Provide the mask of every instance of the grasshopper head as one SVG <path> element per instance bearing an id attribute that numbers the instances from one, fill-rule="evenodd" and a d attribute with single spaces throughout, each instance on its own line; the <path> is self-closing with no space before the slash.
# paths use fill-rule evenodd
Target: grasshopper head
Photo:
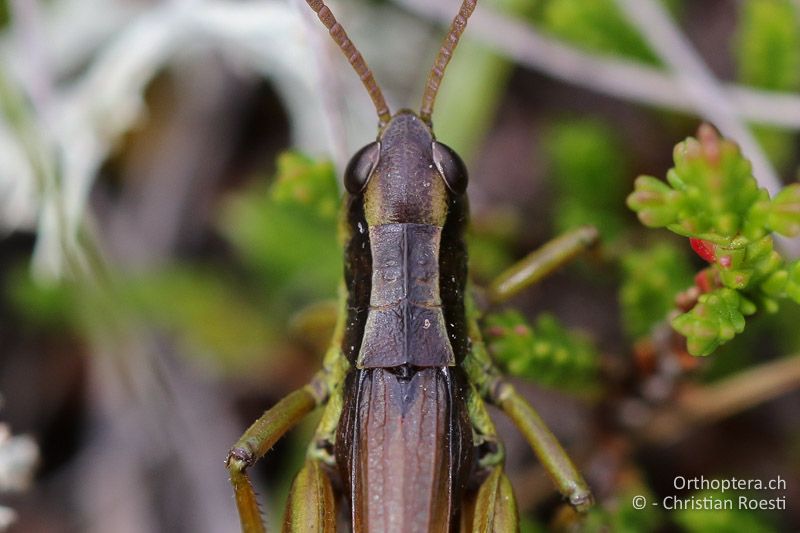
<path id="1" fill-rule="evenodd" d="M 434 102 L 447 66 L 478 0 L 462 0 L 461 7 L 452 22 L 427 78 L 419 114 L 408 110 L 402 110 L 392 115 L 380 89 L 365 61 L 323 0 L 306 0 L 342 51 L 361 80 L 372 100 L 378 116 L 380 130 L 378 140 L 366 146 L 356 153 L 348 165 L 344 180 L 345 187 L 351 195 L 363 197 L 365 215 L 368 226 L 396 223 L 429 224 L 444 227 L 449 201 L 464 194 L 467 183 L 467 175 L 463 162 L 453 150 L 435 140 L 431 127 Z"/>
<path id="2" fill-rule="evenodd" d="M 443 226 L 447 213 L 447 207 L 451 198 L 465 194 L 467 182 L 467 172 L 461 158 L 450 148 L 436 140 L 429 125 L 411 110 L 401 110 L 395 114 L 381 130 L 377 140 L 358 151 L 348 164 L 344 179 L 346 187 L 350 194 L 363 194 L 367 223 L 371 226 L 393 223 L 413 223 Z"/>

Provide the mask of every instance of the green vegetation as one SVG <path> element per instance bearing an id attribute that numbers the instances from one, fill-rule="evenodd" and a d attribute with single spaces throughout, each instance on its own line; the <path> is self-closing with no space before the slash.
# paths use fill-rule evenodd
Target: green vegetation
<path id="1" fill-rule="evenodd" d="M 667 174 L 667 183 L 650 176 L 641 176 L 636 180 L 635 191 L 628 197 L 628 205 L 637 212 L 641 222 L 649 227 L 665 227 L 673 232 L 692 239 L 693 248 L 712 265 L 700 280 L 703 286 L 696 306 L 672 321 L 673 326 L 688 339 L 689 351 L 696 355 L 706 355 L 744 330 L 746 316 L 754 313 L 760 306 L 769 311 L 777 310 L 777 299 L 789 297 L 800 304 L 800 268 L 797 261 L 787 262 L 774 249 L 771 232 L 793 237 L 800 234 L 800 184 L 789 185 L 771 200 L 765 190 L 759 188 L 751 173 L 750 165 L 735 143 L 721 138 L 709 125 L 699 129 L 698 138 L 690 138 L 676 146 L 674 153 L 675 166 Z"/>
<path id="2" fill-rule="evenodd" d="M 510 374 L 531 379 L 543 385 L 567 390 L 584 392 L 597 386 L 599 355 L 585 336 L 578 331 L 565 329 L 553 316 L 546 314 L 539 315 L 534 325 L 529 325 L 523 316 L 515 311 L 510 310 L 501 313 L 491 314 L 486 317 L 484 327 L 487 345 L 495 360 Z"/>
<path id="3" fill-rule="evenodd" d="M 547 0 L 542 10 L 541 25 L 556 36 L 591 51 L 611 55 L 621 55 L 649 63 L 657 63 L 656 58 L 645 43 L 644 39 L 639 34 L 625 19 L 616 6 L 613 0 L 588 0 L 581 2 L 569 0 Z"/>
<path id="4" fill-rule="evenodd" d="M 674 245 L 664 242 L 647 249 L 631 251 L 622 258 L 622 284 L 619 292 L 624 330 L 633 341 L 649 335 L 655 325 L 663 322 L 675 305 L 675 296 L 692 284 L 691 268 L 685 254 Z"/>
<path id="5" fill-rule="evenodd" d="M 613 129 L 606 122 L 583 120 L 564 120 L 555 124 L 548 133 L 546 146 L 551 166 L 551 178 L 558 192 L 555 208 L 555 224 L 557 232 L 563 232 L 585 225 L 594 225 L 600 232 L 604 242 L 611 242 L 619 236 L 627 223 L 625 215 L 618 209 L 626 193 L 625 178 L 628 172 L 622 144 Z"/>
<path id="6" fill-rule="evenodd" d="M 800 88 L 800 20 L 796 7 L 791 0 L 749 0 L 740 4 L 734 55 L 738 69 L 739 79 L 749 85 L 767 90 L 795 92 Z M 781 129 L 759 126 L 755 130 L 758 139 L 778 167 L 786 168 L 791 161 L 794 141 L 796 136 L 789 132 Z"/>

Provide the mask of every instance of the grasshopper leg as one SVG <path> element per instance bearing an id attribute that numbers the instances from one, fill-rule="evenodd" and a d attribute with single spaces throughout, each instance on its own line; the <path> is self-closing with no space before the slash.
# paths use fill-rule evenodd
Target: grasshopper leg
<path id="1" fill-rule="evenodd" d="M 489 402 L 498 407 L 509 417 L 531 446 L 559 491 L 567 498 L 573 507 L 582 512 L 587 510 L 594 504 L 590 489 L 555 437 L 535 410 L 502 375 L 491 359 L 482 338 L 479 324 L 475 316 L 474 303 L 470 303 L 469 335 L 472 342 L 471 350 L 462 364 L 475 391 L 474 396 Z M 479 423 L 486 417 L 480 413 L 485 409 L 476 409 L 482 402 L 472 401 L 473 409 L 473 424 Z M 493 430 L 489 430 L 489 434 L 493 434 Z"/>
<path id="2" fill-rule="evenodd" d="M 491 402 L 500 407 L 522 433 L 537 455 L 558 489 L 578 511 L 585 511 L 594 503 L 589 488 L 555 437 L 535 410 L 506 380 L 497 377 L 490 389 Z M 488 288 L 489 301 L 493 304 L 501 303 L 545 277 L 597 242 L 599 235 L 595 227 L 586 226 L 557 237 L 529 255 L 500 275 Z"/>
<path id="3" fill-rule="evenodd" d="M 499 275 L 489 287 L 487 293 L 490 304 L 502 303 L 526 288 L 536 283 L 550 274 L 596 243 L 599 237 L 597 229 L 591 226 L 584 226 L 553 239 L 521 260 Z"/>
<path id="4" fill-rule="evenodd" d="M 476 492 L 465 503 L 461 532 L 465 533 L 514 533 L 519 531 L 519 519 L 516 501 L 512 486 L 501 465 L 494 466 L 488 476 L 481 484 Z"/>
<path id="5" fill-rule="evenodd" d="M 316 383 L 312 383 L 289 394 L 268 410 L 250 426 L 229 452 L 226 463 L 234 491 L 243 533 L 261 533 L 265 530 L 255 493 L 246 470 L 265 454 L 283 435 L 325 399 Z"/>
<path id="6" fill-rule="evenodd" d="M 511 484 L 503 470 L 505 454 L 502 444 L 498 439 L 495 427 L 486 408 L 485 402 L 471 383 L 468 404 L 471 422 L 473 426 L 473 441 L 478 450 L 477 471 L 484 477 L 477 490 L 468 492 L 462 504 L 460 532 L 465 533 L 512 533 L 519 530 L 519 522 L 516 501 Z"/>
<path id="7" fill-rule="evenodd" d="M 313 532 L 318 533 L 336 533 L 336 509 L 334 491 L 331 481 L 321 462 L 312 458 L 308 458 L 292 484 L 284 518 L 283 533 Z"/>
<path id="8" fill-rule="evenodd" d="M 535 410 L 525 398 L 519 394 L 513 386 L 500 377 L 491 388 L 491 399 L 512 421 L 527 440 L 561 494 L 567 498 L 572 506 L 581 513 L 592 507 L 593 499 L 590 489 L 556 438 Z"/>

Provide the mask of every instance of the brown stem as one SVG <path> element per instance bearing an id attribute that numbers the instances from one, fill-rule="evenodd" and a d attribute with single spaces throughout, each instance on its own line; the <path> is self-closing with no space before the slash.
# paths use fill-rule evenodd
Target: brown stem
<path id="1" fill-rule="evenodd" d="M 678 440 L 694 427 L 714 422 L 744 411 L 759 404 L 777 398 L 785 393 L 800 387 L 800 356 L 794 355 L 754 367 L 731 377 L 710 385 L 686 388 L 679 394 L 676 403 L 655 413 L 648 424 L 642 429 L 642 435 L 645 440 L 662 444 Z"/>

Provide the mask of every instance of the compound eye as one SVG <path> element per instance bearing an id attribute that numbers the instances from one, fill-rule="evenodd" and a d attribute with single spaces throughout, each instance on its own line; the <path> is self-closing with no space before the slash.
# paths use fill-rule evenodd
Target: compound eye
<path id="1" fill-rule="evenodd" d="M 376 141 L 365 146 L 358 151 L 350 160 L 346 168 L 344 176 L 344 185 L 347 191 L 352 194 L 360 193 L 366 185 L 371 175 L 378 163 L 380 155 L 380 143 Z"/>
<path id="2" fill-rule="evenodd" d="M 465 164 L 457 153 L 445 144 L 434 141 L 432 147 L 434 163 L 444 179 L 446 184 L 451 191 L 456 194 L 463 194 L 466 190 L 468 182 L 468 176 Z"/>

